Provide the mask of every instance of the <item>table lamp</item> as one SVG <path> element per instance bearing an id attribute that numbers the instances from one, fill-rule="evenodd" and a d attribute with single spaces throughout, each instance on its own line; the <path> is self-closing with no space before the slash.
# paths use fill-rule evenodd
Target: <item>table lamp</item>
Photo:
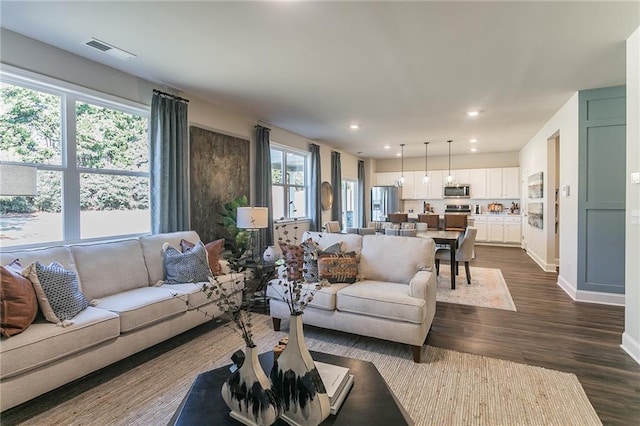
<path id="1" fill-rule="evenodd" d="M 237 215 L 236 226 L 241 229 L 245 229 L 249 232 L 252 250 L 251 257 L 256 263 L 261 259 L 260 230 L 268 227 L 268 207 L 237 207 Z"/>

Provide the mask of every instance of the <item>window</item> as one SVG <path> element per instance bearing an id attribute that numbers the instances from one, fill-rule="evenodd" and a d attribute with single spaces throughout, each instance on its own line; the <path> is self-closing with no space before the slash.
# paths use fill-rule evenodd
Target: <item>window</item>
<path id="1" fill-rule="evenodd" d="M 287 149 L 283 147 L 276 147 L 272 146 L 270 151 L 272 171 L 272 207 L 274 221 L 283 218 L 304 218 L 308 216 L 307 203 L 307 196 L 308 154 Z"/>
<path id="2" fill-rule="evenodd" d="M 342 221 L 345 228 L 350 227 L 359 227 L 364 225 L 359 223 L 359 216 L 357 199 L 358 193 L 358 184 L 357 180 L 345 179 L 347 180 L 342 180 Z"/>
<path id="3" fill-rule="evenodd" d="M 42 77 L 19 73 L 0 74 L 0 166 L 25 164 L 37 167 L 37 194 L 33 196 L 0 196 L 0 241 L 3 246 L 24 246 L 146 233 L 150 232 L 148 108 Z"/>

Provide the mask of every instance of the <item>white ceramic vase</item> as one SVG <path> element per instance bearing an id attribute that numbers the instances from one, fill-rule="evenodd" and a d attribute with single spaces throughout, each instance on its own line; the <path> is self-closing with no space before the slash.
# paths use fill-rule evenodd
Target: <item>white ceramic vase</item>
<path id="1" fill-rule="evenodd" d="M 273 424 L 278 419 L 280 412 L 280 405 L 276 395 L 271 388 L 271 383 L 260 365 L 256 347 L 246 347 L 245 354 L 245 360 L 241 367 L 233 373 L 223 385 L 221 393 L 226 404 L 231 410 L 230 416 L 240 422 L 246 425 L 268 426 Z"/>
<path id="2" fill-rule="evenodd" d="M 271 380 L 274 392 L 277 394 L 282 405 L 281 419 L 292 425 L 302 425 L 309 426 L 318 425 L 330 415 L 330 403 L 326 390 L 307 347 L 304 341 L 302 314 L 290 316 L 289 340 L 284 350 L 274 363 L 271 373 Z"/>
<path id="3" fill-rule="evenodd" d="M 264 262 L 268 264 L 272 264 L 276 262 L 276 261 L 280 259 L 280 253 L 277 251 L 275 246 L 268 246 L 265 250 L 263 254 L 263 258 Z"/>

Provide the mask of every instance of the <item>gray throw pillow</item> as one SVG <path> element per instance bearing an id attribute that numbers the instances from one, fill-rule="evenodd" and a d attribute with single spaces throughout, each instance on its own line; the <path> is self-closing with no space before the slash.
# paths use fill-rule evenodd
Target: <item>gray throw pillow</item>
<path id="1" fill-rule="evenodd" d="M 207 282 L 212 273 L 209 266 L 206 248 L 200 240 L 194 247 L 183 253 L 178 250 L 167 243 L 163 244 L 165 271 L 165 284 L 171 284 L 193 283 Z"/>
<path id="2" fill-rule="evenodd" d="M 36 261 L 33 267 L 37 276 L 37 280 L 32 280 L 41 308 L 46 312 L 49 307 L 55 317 L 47 316 L 47 320 L 54 322 L 60 322 L 69 320 L 73 318 L 90 305 L 90 303 L 79 289 L 78 281 L 75 273 L 67 270 L 60 264 L 54 261 L 48 267 Z"/>

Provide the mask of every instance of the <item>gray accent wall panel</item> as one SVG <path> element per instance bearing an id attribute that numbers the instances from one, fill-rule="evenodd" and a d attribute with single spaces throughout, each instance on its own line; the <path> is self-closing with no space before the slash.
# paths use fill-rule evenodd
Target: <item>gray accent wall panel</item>
<path id="1" fill-rule="evenodd" d="M 617 87 L 580 91 L 579 132 L 579 178 L 578 201 L 578 290 L 624 294 L 625 287 L 625 205 L 626 101 L 625 86 Z"/>

